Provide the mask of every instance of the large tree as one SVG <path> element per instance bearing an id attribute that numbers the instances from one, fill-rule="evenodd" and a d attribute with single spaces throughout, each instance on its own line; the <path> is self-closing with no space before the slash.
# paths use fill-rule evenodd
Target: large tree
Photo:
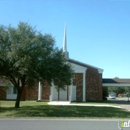
<path id="1" fill-rule="evenodd" d="M 54 84 L 58 85 L 58 88 L 64 89 L 64 86 L 70 84 L 73 73 L 73 72 L 70 65 L 64 55 L 62 51 L 55 46 L 55 41 L 53 37 L 51 35 L 47 34 L 43 35 L 42 33 L 37 31 L 35 28 L 24 22 L 20 22 L 16 28 L 15 28 L 11 26 L 4 27 L 6 26 L 0 26 L 0 76 L 9 80 L 14 86 L 17 90 L 17 96 L 15 106 L 16 108 L 20 107 L 20 104 L 21 96 L 25 86 L 30 87 L 34 86 L 35 83 L 39 81 L 44 84 L 44 82 L 46 82 L 51 85 L 52 80 Z"/>

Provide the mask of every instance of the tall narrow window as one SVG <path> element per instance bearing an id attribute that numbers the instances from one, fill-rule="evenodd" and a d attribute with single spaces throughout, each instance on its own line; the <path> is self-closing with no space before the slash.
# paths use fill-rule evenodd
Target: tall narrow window
<path id="1" fill-rule="evenodd" d="M 17 90 L 14 86 L 13 89 L 13 94 L 17 94 Z"/>

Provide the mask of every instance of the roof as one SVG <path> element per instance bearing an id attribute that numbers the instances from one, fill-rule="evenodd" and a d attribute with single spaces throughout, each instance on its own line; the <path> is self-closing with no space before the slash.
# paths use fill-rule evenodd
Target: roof
<path id="1" fill-rule="evenodd" d="M 127 83 L 130 83 L 130 79 L 116 78 L 103 78 L 102 81 L 102 83 L 125 83 L 123 84 Z"/>
<path id="2" fill-rule="evenodd" d="M 90 65 L 76 60 L 72 59 L 69 58 L 68 61 L 75 64 L 85 67 L 89 67 L 94 68 L 100 70 L 104 71 L 103 70 L 103 69 Z"/>
<path id="3" fill-rule="evenodd" d="M 1 76 L 0 79 L 0 86 L 7 86 L 5 85 L 10 84 L 10 81 L 6 79 L 3 79 Z"/>

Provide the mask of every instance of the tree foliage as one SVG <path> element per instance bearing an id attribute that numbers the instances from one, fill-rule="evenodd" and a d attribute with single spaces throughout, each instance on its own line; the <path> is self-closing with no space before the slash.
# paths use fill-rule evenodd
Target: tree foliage
<path id="1" fill-rule="evenodd" d="M 63 52 L 54 45 L 55 41 L 53 37 L 51 35 L 47 34 L 43 35 L 42 33 L 37 31 L 34 27 L 30 26 L 28 23 L 20 22 L 17 27 L 18 28 L 15 28 L 11 26 L 6 27 L 4 26 L 0 26 L 0 76 L 10 80 L 9 81 L 16 87 L 18 94 L 17 92 L 17 97 L 15 107 L 19 107 L 19 106 L 21 95 L 25 86 L 32 87 L 37 81 L 41 81 L 42 83 L 47 82 L 49 85 L 53 81 L 58 87 L 64 89 L 64 85 L 68 85 L 70 84 L 70 80 L 73 74 L 73 70 L 72 72 L 71 67 L 66 61 L 67 60 L 64 56 Z"/>
<path id="2" fill-rule="evenodd" d="M 115 92 L 117 95 L 120 94 L 126 93 L 127 89 L 126 91 L 126 87 L 108 87 L 108 91 L 111 92 Z"/>

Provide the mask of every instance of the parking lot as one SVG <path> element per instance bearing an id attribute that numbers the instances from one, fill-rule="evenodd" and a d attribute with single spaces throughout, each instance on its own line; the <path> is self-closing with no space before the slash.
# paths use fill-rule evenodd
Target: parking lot
<path id="1" fill-rule="evenodd" d="M 108 101 L 113 102 L 118 104 L 123 108 L 129 111 L 130 111 L 130 101 L 128 101 L 128 97 L 116 97 L 115 99 L 110 99 L 108 98 L 107 97 Z"/>

